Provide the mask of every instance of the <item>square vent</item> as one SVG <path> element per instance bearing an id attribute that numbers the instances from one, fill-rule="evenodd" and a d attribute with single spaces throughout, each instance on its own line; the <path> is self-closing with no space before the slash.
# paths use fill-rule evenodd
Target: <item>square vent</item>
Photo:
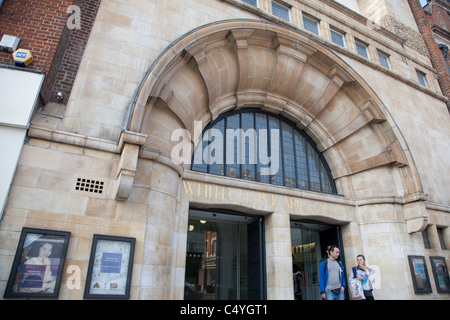
<path id="1" fill-rule="evenodd" d="M 104 183 L 103 181 L 91 179 L 83 178 L 77 178 L 76 184 L 75 186 L 75 190 L 98 194 L 102 194 L 103 193 Z"/>

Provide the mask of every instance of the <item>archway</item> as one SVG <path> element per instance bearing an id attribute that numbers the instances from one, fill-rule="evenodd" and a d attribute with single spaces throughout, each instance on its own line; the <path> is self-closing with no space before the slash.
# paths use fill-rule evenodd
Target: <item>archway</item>
<path id="1" fill-rule="evenodd" d="M 354 70 L 327 48 L 298 32 L 272 23 L 252 20 L 226 20 L 202 26 L 179 38 L 166 49 L 151 66 L 143 80 L 130 107 L 125 129 L 148 135 L 144 147 L 168 156 L 176 142 L 169 143 L 172 131 L 184 127 L 194 136 L 194 121 L 202 121 L 203 127 L 226 111 L 248 107 L 260 108 L 285 117 L 293 122 L 313 139 L 328 162 L 339 193 L 352 198 L 365 198 L 385 196 L 403 196 L 422 192 L 420 179 L 407 145 L 394 121 L 378 97 Z M 370 174 L 374 169 L 378 173 Z M 360 187 L 354 188 L 356 182 Z"/>

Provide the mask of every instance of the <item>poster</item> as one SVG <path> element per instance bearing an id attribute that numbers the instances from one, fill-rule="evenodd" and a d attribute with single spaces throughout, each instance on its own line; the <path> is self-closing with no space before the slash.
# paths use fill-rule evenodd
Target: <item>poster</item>
<path id="1" fill-rule="evenodd" d="M 115 237 L 98 235 L 94 235 L 94 239 L 93 243 L 85 293 L 85 298 L 116 297 L 128 297 L 129 293 L 130 283 L 134 252 L 135 239 L 131 238 Z"/>
<path id="2" fill-rule="evenodd" d="M 51 230 L 47 230 L 28 228 L 23 228 L 16 253 L 10 276 L 5 293 L 4 297 L 46 297 L 55 297 L 58 295 L 63 265 L 65 258 L 70 233 Z"/>

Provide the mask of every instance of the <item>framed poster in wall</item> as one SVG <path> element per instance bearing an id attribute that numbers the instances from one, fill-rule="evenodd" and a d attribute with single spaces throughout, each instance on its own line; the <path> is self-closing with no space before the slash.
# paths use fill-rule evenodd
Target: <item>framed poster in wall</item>
<path id="1" fill-rule="evenodd" d="M 23 228 L 21 234 L 8 281 L 4 295 L 5 298 L 12 297 L 25 297 L 54 298 L 58 297 L 70 233 L 68 232 L 30 228 Z"/>
<path id="2" fill-rule="evenodd" d="M 416 294 L 425 293 L 432 293 L 431 287 L 430 280 L 426 264 L 425 257 L 423 256 L 408 256 L 411 274 L 415 292 Z"/>
<path id="3" fill-rule="evenodd" d="M 121 237 L 102 235 L 95 234 L 93 240 L 84 295 L 84 298 L 107 299 L 128 299 L 130 294 L 131 279 L 133 263 L 135 243 L 135 238 Z"/>
<path id="4" fill-rule="evenodd" d="M 431 265 L 438 293 L 449 293 L 450 291 L 450 281 L 448 269 L 446 262 L 444 257 L 430 257 Z"/>

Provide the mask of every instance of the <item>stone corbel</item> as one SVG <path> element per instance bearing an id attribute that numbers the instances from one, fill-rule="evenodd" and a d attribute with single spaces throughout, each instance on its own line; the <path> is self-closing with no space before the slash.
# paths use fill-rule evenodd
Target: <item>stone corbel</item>
<path id="1" fill-rule="evenodd" d="M 126 201 L 130 195 L 135 176 L 140 147 L 146 142 L 147 135 L 129 131 L 122 131 L 119 143 L 119 150 L 121 150 L 121 157 L 115 174 L 116 180 L 116 185 L 115 198 L 118 200 Z"/>
<path id="2" fill-rule="evenodd" d="M 407 232 L 411 234 L 412 233 L 419 232 L 423 231 L 427 227 L 429 219 L 424 201 L 416 201 L 414 202 L 405 204 L 403 210 L 405 221 L 406 219 Z"/>

